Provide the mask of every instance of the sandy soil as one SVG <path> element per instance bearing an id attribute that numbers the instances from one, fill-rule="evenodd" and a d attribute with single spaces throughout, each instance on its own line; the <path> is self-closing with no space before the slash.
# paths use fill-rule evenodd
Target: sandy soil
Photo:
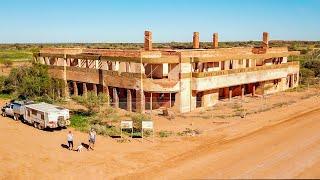
<path id="1" fill-rule="evenodd" d="M 31 64 L 31 62 L 21 61 L 23 62 L 15 61 L 14 61 L 12 65 L 8 67 L 7 67 L 2 64 L 0 64 L 0 75 L 5 75 L 5 76 L 9 75 L 12 69 L 12 68 L 26 66 L 30 66 Z"/>
<path id="2" fill-rule="evenodd" d="M 0 117 L 0 179 L 82 179 L 87 178 L 104 179 L 108 178 L 133 179 L 139 178 L 150 179 L 217 178 L 320 178 L 320 116 L 320 96 L 314 96 L 304 99 L 305 93 L 296 94 L 292 93 L 287 93 L 289 97 L 293 94 L 296 102 L 273 108 L 269 110 L 249 114 L 243 119 L 236 116 L 219 118 L 214 116 L 218 112 L 233 108 L 231 104 L 223 105 L 219 108 L 199 111 L 199 118 L 194 114 L 177 115 L 174 120 L 167 120 L 161 117 L 155 116 L 156 130 L 164 129 L 180 131 L 187 127 L 201 129 L 202 134 L 194 137 L 184 137 L 174 136 L 167 138 L 156 138 L 154 143 L 135 139 L 128 143 L 118 143 L 115 139 L 102 137 L 98 137 L 95 151 L 87 151 L 80 153 L 69 151 L 60 145 L 66 143 L 66 135 L 68 130 L 41 131 L 20 122 L 13 121 L 12 119 Z M 74 131 L 75 141 L 76 146 L 82 142 L 87 142 L 87 134 Z M 247 107 L 261 101 L 256 98 L 248 99 Z M 277 102 L 276 95 L 267 99 L 273 104 Z M 286 98 L 288 102 L 293 98 Z"/>

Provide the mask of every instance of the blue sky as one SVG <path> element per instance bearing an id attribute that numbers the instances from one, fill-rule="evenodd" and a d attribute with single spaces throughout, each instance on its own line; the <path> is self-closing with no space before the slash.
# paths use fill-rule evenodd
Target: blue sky
<path id="1" fill-rule="evenodd" d="M 212 32 L 218 32 L 221 41 L 260 40 L 263 31 L 270 32 L 271 39 L 296 40 L 320 40 L 320 0 L 189 0 L 84 0 L 1 0 L 0 5 L 0 43 L 67 42 L 142 42 L 144 30 L 152 30 L 154 42 L 191 41 L 193 32 L 199 30 L 201 41 L 211 41 Z"/>

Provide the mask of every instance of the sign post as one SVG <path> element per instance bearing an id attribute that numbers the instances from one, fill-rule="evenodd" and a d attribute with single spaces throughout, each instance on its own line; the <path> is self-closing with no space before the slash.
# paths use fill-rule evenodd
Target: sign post
<path id="1" fill-rule="evenodd" d="M 124 121 L 121 121 L 121 126 L 120 124 L 121 132 L 121 139 L 122 137 L 122 130 L 125 129 L 131 129 L 131 139 L 133 136 L 133 121 L 129 121 L 128 120 Z"/>
<path id="2" fill-rule="evenodd" d="M 142 121 L 142 133 L 141 131 L 142 137 L 142 142 L 144 138 L 143 133 L 145 129 L 148 130 L 152 130 L 153 141 L 151 142 L 154 142 L 154 132 L 153 121 Z"/>

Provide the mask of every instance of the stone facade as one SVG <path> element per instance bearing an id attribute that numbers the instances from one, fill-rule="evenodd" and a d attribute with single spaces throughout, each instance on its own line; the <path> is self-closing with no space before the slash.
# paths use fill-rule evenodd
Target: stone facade
<path id="1" fill-rule="evenodd" d="M 112 99 L 111 103 L 115 107 L 143 113 L 146 111 L 161 108 L 171 108 L 180 112 L 189 112 L 197 108 L 214 106 L 221 99 L 231 99 L 236 96 L 244 97 L 248 95 L 260 95 L 273 93 L 296 87 L 299 81 L 299 63 L 286 61 L 288 56 L 297 54 L 297 52 L 289 52 L 286 47 L 269 48 L 269 33 L 263 33 L 263 41 L 261 47 L 250 48 L 246 47 L 226 48 L 218 48 L 218 33 L 213 33 L 212 49 L 200 49 L 199 38 L 199 33 L 195 32 L 193 38 L 193 49 L 184 49 L 164 50 L 152 48 L 152 32 L 145 31 L 144 50 L 118 50 L 75 48 L 45 48 L 35 55 L 35 61 L 49 66 L 49 72 L 52 77 L 64 80 L 68 85 L 64 92 L 65 96 L 74 95 L 86 95 L 89 90 L 97 93 L 107 93 Z"/>

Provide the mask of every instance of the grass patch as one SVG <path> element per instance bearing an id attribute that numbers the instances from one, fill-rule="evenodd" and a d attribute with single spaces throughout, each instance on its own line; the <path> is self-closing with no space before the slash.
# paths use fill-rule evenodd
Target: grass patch
<path id="1" fill-rule="evenodd" d="M 96 115 L 98 114 L 90 114 L 86 112 L 77 112 L 77 113 L 72 115 L 70 121 L 71 119 L 71 127 L 72 127 L 79 131 L 83 132 L 87 132 L 92 128 L 100 135 L 113 137 L 114 136 L 119 136 L 120 134 L 120 129 L 114 126 L 110 126 L 102 122 L 97 120 L 100 117 Z"/>
<path id="2" fill-rule="evenodd" d="M 13 98 L 13 95 L 9 94 L 0 93 L 0 99 L 9 100 Z"/>
<path id="3" fill-rule="evenodd" d="M 88 132 L 90 128 L 89 117 L 90 116 L 83 114 L 85 113 L 78 113 L 80 114 L 75 114 L 71 116 L 70 120 L 71 122 L 70 126 L 76 129 L 77 130 L 84 132 Z"/>
<path id="4" fill-rule="evenodd" d="M 194 129 L 186 128 L 184 131 L 180 132 L 177 133 L 178 136 L 191 136 L 200 135 L 201 134 L 200 130 L 196 129 Z"/>
<path id="5" fill-rule="evenodd" d="M 174 134 L 172 131 L 163 130 L 159 132 L 158 133 L 159 137 L 164 138 L 171 136 Z"/>
<path id="6" fill-rule="evenodd" d="M 2 60 L 3 61 L 7 61 L 5 60 L 16 61 L 28 61 L 32 60 L 33 55 L 32 52 L 21 50 L 0 50 L 0 64 Z"/>

